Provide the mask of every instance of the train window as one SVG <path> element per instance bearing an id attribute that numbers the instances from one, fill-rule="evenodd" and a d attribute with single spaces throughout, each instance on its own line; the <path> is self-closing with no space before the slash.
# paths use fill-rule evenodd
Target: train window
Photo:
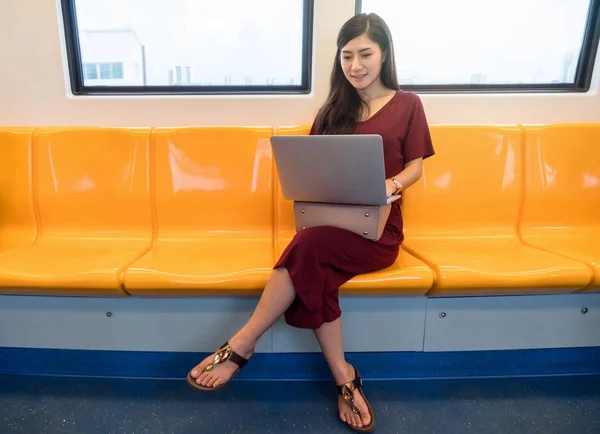
<path id="1" fill-rule="evenodd" d="M 223 0 L 219 2 L 212 0 L 61 0 L 72 92 L 77 95 L 96 94 L 253 94 L 309 93 L 311 84 L 310 70 L 314 0 Z"/>
<path id="2" fill-rule="evenodd" d="M 399 83 L 404 89 L 425 92 L 584 92 L 589 91 L 600 32 L 600 0 L 507 0 L 491 3 L 479 0 L 431 0 L 425 1 L 403 0 L 356 0 L 356 12 L 376 13 L 388 23 L 394 42 Z"/>

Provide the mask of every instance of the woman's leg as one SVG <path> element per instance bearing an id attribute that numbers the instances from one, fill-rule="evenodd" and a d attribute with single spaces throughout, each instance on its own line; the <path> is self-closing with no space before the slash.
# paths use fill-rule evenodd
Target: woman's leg
<path id="1" fill-rule="evenodd" d="M 244 358 L 248 358 L 253 354 L 255 346 L 258 340 L 278 319 L 288 308 L 295 299 L 296 293 L 286 268 L 280 267 L 273 270 L 257 306 L 252 316 L 246 324 L 228 341 L 234 351 Z M 192 377 L 196 378 L 196 382 L 205 386 L 215 387 L 229 380 L 238 366 L 229 361 L 221 365 L 216 366 L 212 371 L 200 374 L 207 365 L 213 361 L 214 355 L 211 355 L 194 368 L 192 372 Z"/>
<path id="2" fill-rule="evenodd" d="M 315 335 L 331 370 L 337 385 L 341 385 L 353 380 L 355 377 L 354 369 L 345 359 L 342 334 L 341 319 L 339 318 L 331 322 L 325 323 L 318 329 L 314 330 Z M 363 419 L 354 413 L 340 395 L 338 404 L 341 419 L 345 422 L 356 427 L 367 426 L 370 422 L 370 417 L 367 406 L 360 393 L 354 393 L 355 403 Z"/>

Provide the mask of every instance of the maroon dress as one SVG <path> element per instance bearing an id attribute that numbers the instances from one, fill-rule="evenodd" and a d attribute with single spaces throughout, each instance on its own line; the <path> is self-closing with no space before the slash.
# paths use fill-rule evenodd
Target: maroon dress
<path id="1" fill-rule="evenodd" d="M 295 300 L 285 313 L 285 320 L 289 325 L 300 328 L 318 329 L 323 323 L 336 320 L 341 314 L 338 299 L 339 287 L 354 276 L 387 268 L 396 261 L 403 238 L 403 224 L 400 199 L 394 202 L 382 236 L 376 243 L 344 229 L 328 226 L 308 228 L 296 234 L 273 268 L 286 267 L 297 294 Z M 420 98 L 412 92 L 398 91 L 387 104 L 371 117 L 357 126 L 354 134 L 380 134 L 383 139 L 385 174 L 389 178 L 400 173 L 404 168 L 405 163 L 421 157 L 426 158 L 433 155 L 434 151 L 425 114 Z M 310 134 L 318 134 L 314 123 Z"/>

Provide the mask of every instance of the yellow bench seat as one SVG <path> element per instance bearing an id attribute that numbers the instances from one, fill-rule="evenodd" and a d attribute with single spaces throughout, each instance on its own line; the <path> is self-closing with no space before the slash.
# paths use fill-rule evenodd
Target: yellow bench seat
<path id="1" fill-rule="evenodd" d="M 480 126 L 432 126 L 431 131 L 437 155 L 425 161 L 423 178 L 407 191 L 404 198 L 405 248 L 435 270 L 436 280 L 428 295 L 454 296 L 459 295 L 521 294 L 533 293 L 572 292 L 585 288 L 591 278 L 591 271 L 583 263 L 527 246 L 520 241 L 517 230 L 519 221 L 522 160 L 521 130 L 516 126 Z"/>
<path id="2" fill-rule="evenodd" d="M 525 158 L 526 157 L 524 202 L 521 233 L 526 244 L 581 262 L 590 269 L 591 278 L 583 290 L 600 291 L 600 123 L 595 124 L 568 124 L 524 126 Z"/>
<path id="3" fill-rule="evenodd" d="M 129 265 L 148 251 L 152 241 L 152 215 L 149 187 L 150 183 L 149 166 L 150 129 L 82 128 L 39 128 L 34 133 L 34 157 L 36 202 L 39 215 L 40 234 L 31 246 L 16 249 L 0 257 L 0 292 L 52 295 L 126 296 L 122 286 L 123 272 Z"/>
<path id="4" fill-rule="evenodd" d="M 153 296 L 254 295 L 259 294 L 265 286 L 273 265 L 272 171 L 273 163 L 269 139 L 274 131 L 270 128 L 214 127 L 192 128 L 160 128 L 155 131 L 155 153 L 156 215 L 157 237 L 151 251 L 127 269 L 124 282 L 125 289 L 134 296 Z"/>
<path id="5" fill-rule="evenodd" d="M 271 128 L 216 127 L 181 128 L 0 128 L 0 293 L 53 295 L 128 296 L 260 295 L 275 262 L 295 234 L 292 202 L 283 198 L 270 149 Z M 600 291 L 600 124 L 538 126 L 431 126 L 436 156 L 425 161 L 423 178 L 403 194 L 405 240 L 396 263 L 386 269 L 355 277 L 340 287 L 341 295 L 441 296 L 555 293 Z M 278 134 L 308 134 L 309 127 L 279 129 Z"/>

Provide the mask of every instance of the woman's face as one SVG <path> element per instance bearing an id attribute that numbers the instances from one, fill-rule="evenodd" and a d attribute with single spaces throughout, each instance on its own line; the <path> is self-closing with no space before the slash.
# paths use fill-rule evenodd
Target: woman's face
<path id="1" fill-rule="evenodd" d="M 383 54 L 378 44 L 369 38 L 366 33 L 352 40 L 345 46 L 341 49 L 341 65 L 346 78 L 357 90 L 364 90 L 374 83 L 380 80 L 380 76 L 383 59 Z"/>

